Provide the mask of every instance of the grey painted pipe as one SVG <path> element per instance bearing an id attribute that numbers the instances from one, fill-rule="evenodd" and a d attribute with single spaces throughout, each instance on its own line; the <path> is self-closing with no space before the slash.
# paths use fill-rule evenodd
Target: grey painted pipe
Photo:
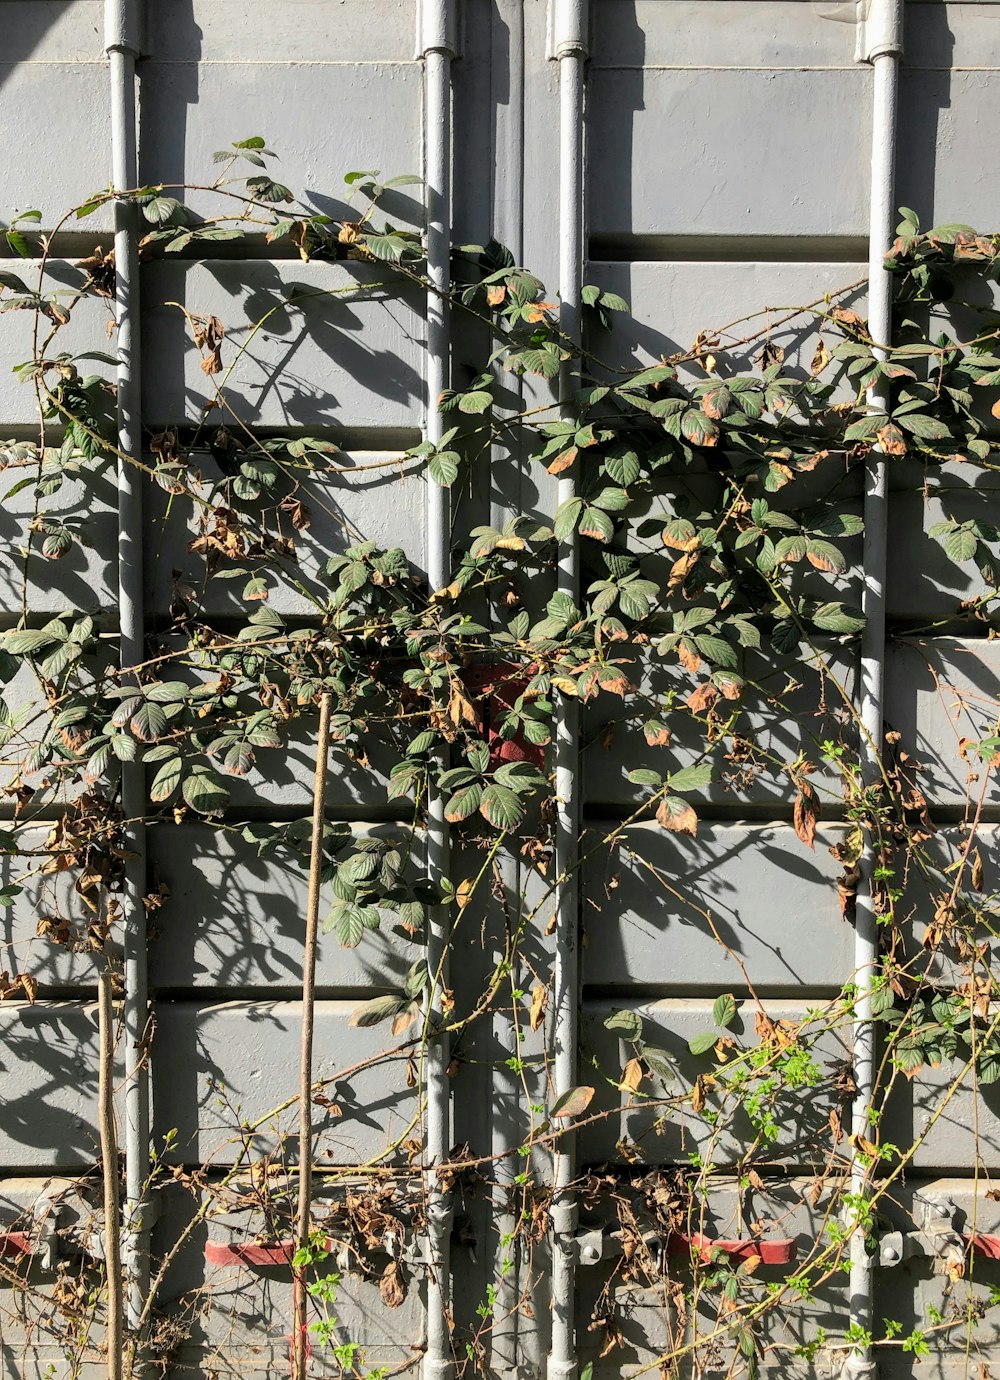
<path id="1" fill-rule="evenodd" d="M 451 0 L 422 0 L 418 16 L 418 49 L 424 61 L 424 170 L 427 210 L 427 271 L 431 286 L 427 296 L 426 405 L 426 438 L 436 445 L 445 431 L 437 400 L 450 377 L 450 310 L 446 295 L 450 287 L 452 119 L 451 65 L 458 52 L 457 16 Z M 447 1160 L 451 1144 L 450 1086 L 447 1072 L 449 1055 L 447 1039 L 437 1037 L 429 1043 L 426 1054 L 426 1129 L 425 1140 L 427 1212 L 427 1345 L 423 1365 L 424 1380 L 447 1380 L 452 1375 L 450 1257 L 452 1208 L 450 1194 L 441 1192 L 434 1165 Z M 447 584 L 450 577 L 450 491 L 426 479 L 426 512 L 428 577 L 432 591 Z M 428 867 L 431 877 L 450 877 L 451 867 L 450 832 L 444 816 L 444 797 L 433 790 L 428 803 Z M 448 910 L 435 907 L 428 922 L 426 958 L 432 983 L 448 986 Z"/>
<path id="2" fill-rule="evenodd" d="M 493 1157 L 492 1236 L 495 1246 L 493 1285 L 495 1289 L 490 1337 L 491 1365 L 494 1375 L 513 1375 L 517 1371 L 520 1318 L 518 1303 L 522 1288 L 522 1259 L 517 1236 L 518 1218 L 512 1207 L 516 1176 L 521 1166 L 514 1152 L 525 1138 L 519 1132 L 522 1111 L 520 1078 L 506 1062 L 520 1053 L 509 1011 L 498 1005 L 493 1022 L 492 1110 L 490 1152 Z M 525 30 L 523 0 L 498 0 L 491 20 L 496 48 L 507 47 L 508 102 L 497 105 L 494 140 L 496 172 L 494 187 L 493 230 L 498 239 L 510 249 L 517 264 L 523 263 L 524 113 Z M 500 860 L 502 886 L 511 916 L 516 914 L 521 893 L 521 867 L 516 851 L 508 848 Z M 493 483 L 495 501 L 491 503 L 490 524 L 500 530 L 509 516 L 510 495 L 504 495 L 504 483 Z M 496 446 L 492 455 L 497 466 L 512 466 L 508 446 Z M 498 933 L 494 958 L 500 962 L 505 948 L 502 935 Z M 513 464 L 523 464 L 523 457 L 515 454 Z M 512 1263 L 503 1269 L 503 1260 L 509 1256 Z"/>
<path id="3" fill-rule="evenodd" d="M 126 1183 L 123 1263 L 126 1283 L 126 1316 L 130 1328 L 136 1328 L 146 1300 L 149 1282 L 149 1210 L 146 1200 L 150 1166 L 150 1084 L 144 1042 L 147 1020 L 146 914 L 143 899 L 147 890 L 144 769 L 140 761 L 121 764 L 121 800 L 125 823 L 125 889 L 123 899 L 124 984 L 124 1032 L 122 1058 L 126 1074 L 124 1093 Z M 117 348 L 117 441 L 120 452 L 141 461 L 138 209 L 135 203 L 119 199 L 115 204 L 115 245 Z M 136 62 L 142 51 L 142 0 L 105 0 L 105 45 L 110 63 L 113 185 L 118 192 L 138 186 Z M 121 667 L 137 666 L 144 658 L 141 472 L 126 460 L 119 460 L 117 481 L 119 514 L 118 575 Z"/>
<path id="4" fill-rule="evenodd" d="M 903 0 L 874 0 L 865 27 L 865 58 L 873 64 L 873 121 L 869 241 L 869 326 L 877 357 L 884 357 L 891 338 L 892 280 L 882 261 L 894 238 L 895 155 L 897 138 L 898 78 L 903 46 Z M 863 565 L 864 573 L 863 609 L 866 621 L 862 636 L 860 669 L 861 773 L 866 786 L 880 780 L 885 674 L 885 591 L 887 535 L 887 461 L 885 455 L 873 449 L 865 473 Z M 869 841 L 862 854 L 856 904 L 855 979 L 858 987 L 853 1028 L 854 1073 L 857 1089 L 852 1111 L 852 1130 L 855 1135 L 870 1135 L 868 1113 L 874 1094 L 876 1028 L 872 1018 L 872 983 L 877 967 L 878 930 L 873 891 L 875 856 Z M 851 1242 L 850 1321 L 870 1332 L 873 1318 L 874 1270 L 861 1231 L 855 1231 Z M 870 1348 L 861 1348 L 849 1357 L 844 1368 L 847 1377 L 873 1376 L 876 1364 Z M 889 406 L 888 381 L 880 378 L 869 393 L 871 411 L 883 414 Z M 859 1195 L 866 1190 L 866 1171 L 855 1161 L 852 1171 L 852 1192 Z"/>
<path id="5" fill-rule="evenodd" d="M 578 765 L 579 717 L 577 701 L 560 696 L 557 702 L 555 729 L 555 870 L 558 879 L 552 1029 L 552 1077 L 557 1095 L 576 1084 L 579 1004 L 578 957 L 578 891 L 577 858 L 579 827 Z M 588 51 L 588 0 L 555 0 L 554 48 L 559 67 L 560 112 L 559 231 L 560 328 L 566 337 L 579 342 L 584 238 L 583 174 L 584 102 L 584 72 Z M 551 1342 L 547 1365 L 548 1380 L 573 1380 L 579 1369 L 576 1341 L 575 1298 L 577 1204 L 571 1186 L 575 1176 L 575 1145 L 572 1131 L 559 1139 L 553 1158 Z M 558 589 L 579 602 L 579 545 L 575 536 L 563 543 L 558 560 Z M 578 375 L 575 360 L 564 363 L 559 380 L 562 415 L 571 418 Z M 559 477 L 558 498 L 560 505 L 576 496 L 576 481 L 571 471 Z"/>

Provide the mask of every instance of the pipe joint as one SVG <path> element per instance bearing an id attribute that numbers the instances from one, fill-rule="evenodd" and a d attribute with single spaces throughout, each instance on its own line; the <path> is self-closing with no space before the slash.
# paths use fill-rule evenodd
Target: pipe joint
<path id="1" fill-rule="evenodd" d="M 877 1364 L 871 1357 L 861 1354 L 852 1354 L 845 1361 L 840 1372 L 840 1380 L 874 1380 L 878 1373 Z"/>
<path id="2" fill-rule="evenodd" d="M 451 60 L 461 57 L 461 33 L 460 10 L 456 0 L 418 0 L 417 17 L 417 57 L 424 57 L 433 52 L 442 53 Z"/>
<path id="3" fill-rule="evenodd" d="M 550 1218 L 552 1233 L 558 1239 L 574 1238 L 579 1224 L 579 1208 L 575 1199 L 554 1202 L 550 1210 Z"/>
<path id="4" fill-rule="evenodd" d="M 452 1380 L 454 1373 L 454 1365 L 450 1359 L 444 1359 L 425 1357 L 421 1369 L 422 1380 Z"/>
<path id="5" fill-rule="evenodd" d="M 117 51 L 129 54 L 135 58 L 141 57 L 145 51 L 145 40 L 144 5 L 143 0 L 105 0 L 104 18 L 105 24 L 105 51 L 109 53 Z"/>
<path id="6" fill-rule="evenodd" d="M 589 0 L 550 0 L 548 15 L 548 57 L 557 60 L 573 56 L 589 58 Z"/>
<path id="7" fill-rule="evenodd" d="M 438 1232 L 442 1232 L 451 1227 L 454 1216 L 454 1208 L 453 1195 L 449 1193 L 435 1193 L 430 1196 L 426 1210 L 428 1225 Z"/>
<path id="8" fill-rule="evenodd" d="M 861 60 L 870 63 L 881 57 L 901 57 L 903 52 L 904 18 L 903 20 L 904 0 L 871 0 L 868 13 L 863 22 L 861 40 Z"/>

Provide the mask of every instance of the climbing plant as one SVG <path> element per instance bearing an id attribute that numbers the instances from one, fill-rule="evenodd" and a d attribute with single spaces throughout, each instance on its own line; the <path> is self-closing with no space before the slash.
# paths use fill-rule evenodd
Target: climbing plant
<path id="1" fill-rule="evenodd" d="M 492 1202 L 506 1184 L 500 1268 L 474 1319 L 454 1317 L 454 1354 L 463 1374 L 487 1373 L 500 1288 L 520 1258 L 511 1312 L 528 1316 L 549 1224 L 548 1154 L 565 1134 L 581 1136 L 579 1197 L 585 1219 L 616 1221 L 618 1250 L 592 1299 L 591 1328 L 612 1367 L 626 1348 L 618 1289 L 657 1290 L 664 1337 L 652 1366 L 671 1376 L 682 1363 L 753 1376 L 761 1366 L 844 1356 L 871 1337 L 805 1325 L 849 1263 L 851 1230 L 875 1239 L 920 1146 L 949 1102 L 1000 1078 L 1000 1022 L 991 950 L 996 911 L 978 836 L 1000 739 L 996 704 L 961 738 L 970 802 L 951 829 L 936 830 L 914 742 L 889 730 L 874 785 L 860 772 L 854 665 L 861 628 L 859 476 L 876 448 L 909 477 L 995 469 L 986 417 L 1000 415 L 1000 317 L 980 286 L 1000 280 L 1000 239 L 957 224 L 925 232 L 906 210 L 886 265 L 897 282 L 894 340 L 872 341 L 854 282 L 803 305 L 767 309 L 699 334 L 689 349 L 636 365 L 626 300 L 592 283 L 583 287 L 584 345 L 561 333 L 557 303 L 500 242 L 454 246 L 451 307 L 460 326 L 443 438 L 356 463 L 330 432 L 278 434 L 247 422 L 229 384 L 271 318 L 318 298 L 383 300 L 427 292 L 421 233 L 386 213 L 392 190 L 418 179 L 348 172 L 351 214 L 317 215 L 271 175 L 274 153 L 256 136 L 219 152 L 217 179 L 196 188 L 149 186 L 128 192 L 144 218 L 143 261 L 196 256 L 259 242 L 313 265 L 343 264 L 240 321 L 172 303 L 201 357 L 204 403 L 147 437 L 142 459 L 119 452 L 108 340 L 63 347 L 87 307 L 104 300 L 113 337 L 114 255 L 98 246 L 70 285 L 52 273 L 58 238 L 114 199 L 102 191 L 42 236 L 32 211 L 10 224 L 6 241 L 24 269 L 0 274 L 0 312 L 31 316 L 32 349 L 12 366 L 39 401 L 38 437 L 4 442 L 5 503 L 22 528 L 6 554 L 23 587 L 19 624 L 0 637 L 0 743 L 11 819 L 0 836 L 11 870 L 0 901 L 35 898 L 39 939 L 115 962 L 124 866 L 118 764 L 145 764 L 151 830 L 195 819 L 294 869 L 309 863 L 310 818 L 266 822 L 265 783 L 314 742 L 318 699 L 331 696 L 332 770 L 379 803 L 377 828 L 324 821 L 322 864 L 327 940 L 351 950 L 386 932 L 407 954 L 402 984 L 386 973 L 351 1021 L 386 1034 L 365 1068 L 404 1069 L 405 1125 L 375 1156 L 328 1173 L 343 1192 L 318 1206 L 310 1244 L 287 1263 L 310 1278 L 313 1339 L 347 1373 L 383 1377 L 335 1318 L 342 1270 L 360 1270 L 397 1307 L 422 1266 L 402 1248 L 424 1229 L 422 1132 L 428 1045 L 448 1033 L 456 1075 L 478 1028 L 505 1012 L 517 1037 L 508 1067 L 524 1094 L 520 1142 L 508 1152 L 463 1145 L 437 1173 L 443 1185 Z M 707 801 L 736 809 L 764 798 L 787 813 L 800 849 L 833 852 L 845 925 L 850 923 L 863 849 L 873 849 L 882 960 L 874 991 L 881 1054 L 867 1137 L 848 1137 L 855 981 L 792 1020 L 758 997 L 740 947 L 680 873 L 668 876 L 635 849 L 631 825 L 648 820 L 688 848 Z M 585 822 L 577 866 L 600 870 L 608 896 L 628 864 L 726 951 L 740 975 L 680 1052 L 644 1008 L 616 1008 L 583 1039 L 578 1086 L 554 1087 L 544 1044 L 554 897 L 552 715 L 561 698 L 581 702 L 584 770 L 620 772 L 617 819 Z M 168 529 L 186 530 L 185 568 L 171 576 L 168 608 L 149 620 L 142 664 L 120 666 L 114 614 L 88 605 L 40 620 L 30 604 L 48 569 L 90 547 L 112 560 L 94 505 L 100 482 L 117 464 L 138 468 L 159 520 L 152 544 L 161 559 Z M 151 1189 L 178 1180 L 198 1204 L 191 1222 L 242 1212 L 260 1243 L 286 1238 L 293 1212 L 284 1121 L 297 1099 L 249 1123 L 232 1107 L 229 1158 L 191 1171 L 177 1166 L 173 1139 L 155 1145 Z M 375 471 L 411 505 L 425 482 L 453 491 L 450 581 L 429 589 L 418 551 L 381 547 L 339 516 L 332 494 Z M 78 1369 L 98 1352 L 105 1293 L 99 1265 L 86 1257 L 63 1265 L 52 1296 L 15 1261 L 0 1266 Z M 882 1320 L 874 1344 L 919 1355 L 958 1333 L 970 1342 L 996 1295 L 977 1289 L 977 1255 L 949 1261 L 948 1307 L 913 1324 Z M 951 612 L 947 626 L 991 630 L 998 600 L 1000 531 L 987 520 L 944 518 L 929 535 L 982 589 Z M 445 989 L 423 952 L 429 908 L 444 907 L 453 941 L 500 913 L 500 942 L 473 990 Z M 142 1344 L 165 1367 L 210 1296 L 165 1303 L 164 1282 L 181 1240 L 155 1260 Z M 535 509 L 484 523 L 481 497 L 497 458 L 531 469 L 543 498 Z M 926 1127 L 902 1144 L 891 1127 L 900 1085 L 935 1069 L 941 1098 Z M 774 1192 L 795 1171 L 816 1233 L 778 1270 L 766 1251 L 795 1202 Z M 422 842 L 429 798 L 440 798 L 461 850 L 455 876 L 430 875 Z M 712 1246 L 713 1193 L 728 1184 L 743 1203 L 744 1238 L 735 1254 Z M 318 1164 L 352 1066 L 316 1082 Z M 554 587 L 557 552 L 578 540 L 583 571 L 579 601 Z M 42 990 L 28 963 L 4 975 L 1 995 L 33 1003 Z M 316 514 L 336 534 L 312 578 L 297 557 L 317 545 Z M 786 330 L 816 341 L 811 361 L 784 358 Z M 570 474 L 577 493 L 556 507 L 550 477 Z M 145 898 L 154 915 L 170 889 L 165 875 Z M 888 411 L 873 411 L 868 389 L 888 383 Z M 560 399 L 557 384 L 567 362 L 579 386 Z M 59 904 L 52 883 L 69 876 L 75 899 Z M 865 1167 L 865 1192 L 851 1190 L 850 1168 Z M 598 905 L 583 912 L 584 930 L 604 923 Z M 511 888 L 508 857 L 527 879 Z"/>

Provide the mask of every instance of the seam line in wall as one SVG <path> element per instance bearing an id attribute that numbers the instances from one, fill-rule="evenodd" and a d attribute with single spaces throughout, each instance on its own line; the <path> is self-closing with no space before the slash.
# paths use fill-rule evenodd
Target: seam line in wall
<path id="1" fill-rule="evenodd" d="M 303 58 L 267 59 L 205 59 L 159 58 L 154 54 L 144 59 L 144 65 L 206 67 L 216 66 L 261 67 L 300 66 L 323 67 L 417 67 L 420 63 L 414 59 L 400 58 L 327 60 Z M 49 59 L 29 59 L 10 61 L 0 61 L 0 68 L 14 69 L 34 66 L 79 67 L 91 66 L 104 68 L 108 66 L 107 60 L 100 58 L 53 58 Z"/>
<path id="2" fill-rule="evenodd" d="M 867 67 L 862 63 L 817 65 L 801 64 L 704 64 L 700 63 L 684 64 L 627 64 L 602 63 L 594 65 L 593 72 L 753 72 L 772 73 L 848 72 L 864 73 Z M 995 73 L 1000 70 L 1000 65 L 987 66 L 918 64 L 913 63 L 904 65 L 903 72 Z"/>

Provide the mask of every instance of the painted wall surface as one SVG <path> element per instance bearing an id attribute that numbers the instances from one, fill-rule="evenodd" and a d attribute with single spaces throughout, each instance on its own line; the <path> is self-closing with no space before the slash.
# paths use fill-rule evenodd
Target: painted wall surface
<path id="1" fill-rule="evenodd" d="M 585 175 L 590 280 L 635 302 L 635 329 L 606 342 L 608 364 L 654 360 L 751 311 L 799 303 L 853 282 L 864 311 L 871 69 L 854 61 L 854 28 L 811 0 L 594 0 Z M 168 1376 L 273 1378 L 287 1374 L 288 1271 L 206 1262 L 205 1241 L 237 1241 L 259 1229 L 246 1205 L 202 1221 L 195 1165 L 219 1183 L 249 1139 L 259 1158 L 293 1132 L 296 1081 L 305 878 L 260 857 L 240 836 L 167 819 L 150 830 L 150 882 L 169 889 L 151 924 L 154 1135 L 178 1178 L 159 1204 L 153 1248 L 162 1254 L 190 1227 L 164 1286 L 169 1309 L 206 1284 L 208 1304 L 185 1328 Z M 614 855 L 599 847 L 588 861 L 583 892 L 582 1056 L 619 1057 L 602 1019 L 615 1007 L 635 1009 L 685 1071 L 688 1034 L 706 1025 L 714 992 L 756 988 L 774 1019 L 801 1015 L 851 977 L 854 934 L 837 907 L 834 860 L 796 845 L 784 785 L 762 776 L 738 802 L 721 784 L 705 793 L 696 843 L 632 824 Z M 320 212 L 344 214 L 347 170 L 420 171 L 422 64 L 414 57 L 416 0 L 153 0 L 141 73 L 141 173 L 146 182 L 204 182 L 214 149 L 259 132 L 280 155 L 280 176 Z M 420 438 L 425 320 L 419 295 L 387 287 L 384 299 L 351 296 L 357 265 L 306 264 L 262 246 L 255 257 L 190 258 L 143 268 L 143 422 L 150 430 L 198 417 L 212 389 L 173 303 L 226 320 L 267 317 L 230 382 L 246 421 L 278 431 L 334 437 L 359 465 L 386 458 Z M 957 603 L 981 592 L 979 572 L 947 563 L 927 531 L 942 515 L 996 517 L 996 481 L 903 472 L 892 490 L 887 720 L 916 745 L 928 800 L 944 826 L 961 817 L 969 783 L 958 740 L 988 731 L 1000 706 L 1000 643 L 955 629 Z M 95 963 L 85 948 L 52 948 L 36 936 L 38 905 L 25 894 L 0 915 L 0 970 L 32 965 L 41 985 L 37 1003 L 0 1003 L 0 1229 L 61 1194 L 64 1223 L 93 1217 L 97 1184 Z M 464 0 L 463 57 L 454 65 L 456 238 L 478 243 L 494 233 L 546 281 L 557 278 L 558 74 L 546 51 L 546 0 Z M 63 282 L 80 282 L 77 261 L 111 231 L 110 211 L 66 224 L 59 217 L 110 180 L 108 81 L 101 0 L 0 0 L 0 129 L 5 130 L 0 214 L 40 208 Z M 922 217 L 1000 227 L 1000 5 L 910 0 L 897 199 Z M 406 1131 L 414 1111 L 404 1056 L 375 1072 L 362 1067 L 387 1036 L 347 1024 L 354 1006 L 402 976 L 410 960 L 387 934 L 349 953 L 324 936 L 318 964 L 317 1069 L 324 1075 L 353 1067 L 318 1127 L 322 1165 L 360 1165 Z M 983 1189 L 1000 1167 L 1000 1102 L 964 1091 L 936 1118 L 946 1070 L 899 1088 L 893 1112 L 902 1142 L 929 1127 L 899 1198 L 936 1183 L 981 1230 L 1000 1230 L 1000 1207 Z M 355 535 L 405 547 L 418 568 L 425 556 L 421 481 L 384 480 L 378 471 L 325 481 L 311 531 L 296 535 L 302 592 L 277 601 L 279 613 L 307 618 L 322 562 Z M 580 1355 L 602 1380 L 650 1364 L 665 1336 L 663 1298 L 618 1280 L 607 1260 L 579 1272 Z M 499 1019 L 470 1039 L 453 1080 L 455 1141 L 481 1156 L 519 1136 L 529 1092 L 507 1066 L 513 1047 L 509 1023 Z M 31 575 L 30 612 L 114 607 L 116 498 L 111 477 L 93 490 L 97 543 Z M 646 760 L 602 700 L 584 718 L 580 760 L 588 826 L 597 838 L 638 799 L 626 773 Z M 548 1347 L 546 1241 L 503 1285 L 533 1307 L 512 1319 L 499 1306 L 485 1352 L 492 1376 L 540 1377 Z M 424 1320 L 417 1284 L 401 1309 L 387 1309 L 374 1282 L 346 1272 L 339 1310 L 345 1333 L 366 1345 L 366 1365 L 403 1365 L 418 1355 Z M 789 1107 L 783 1173 L 752 1205 L 756 1217 L 810 1240 L 823 1216 L 797 1143 L 831 1111 L 821 1099 Z M 651 1135 L 648 1116 L 621 1111 L 613 1087 L 600 1093 L 612 1115 L 582 1136 L 581 1161 L 626 1176 L 623 1139 L 642 1144 L 649 1163 L 671 1167 L 699 1149 L 701 1130 L 679 1124 Z M 455 1317 L 473 1328 L 505 1249 L 488 1203 L 470 1193 L 454 1252 Z M 313 745 L 294 741 L 278 774 L 252 775 L 232 799 L 232 821 L 287 819 L 309 811 Z M 146 619 L 164 615 L 177 585 L 201 577 L 185 531 L 162 526 L 167 496 L 147 490 Z M 502 456 L 469 497 L 460 520 L 470 526 L 518 511 L 552 513 L 555 487 Z M 363 832 L 392 829 L 384 761 L 363 768 L 339 758 L 327 791 L 331 814 Z M 0 1278 L 0 1370 L 13 1377 L 70 1375 L 54 1334 L 23 1333 Z M 876 1311 L 918 1317 L 947 1304 L 947 1283 L 919 1260 L 881 1273 Z M 16 549 L 34 509 L 28 491 L 0 506 L 0 623 L 19 620 L 22 574 Z M 495 903 L 457 940 L 455 990 L 476 993 L 502 941 L 504 917 Z M 764 728 L 783 753 L 825 737 L 819 678 L 805 672 L 794 719 Z M 0 366 L 0 432 L 28 436 L 36 416 L 31 392 Z M 834 1279 L 799 1315 L 806 1342 L 844 1315 L 847 1285 Z M 747 1204 L 725 1171 L 706 1208 L 717 1235 L 737 1234 Z M 604 1358 L 587 1322 L 605 1286 L 622 1322 L 623 1348 Z M 30 354 L 29 317 L 0 317 L 2 359 Z M 966 1356 L 943 1343 L 915 1374 L 965 1376 Z M 504 862 L 512 894 L 540 895 L 540 879 L 513 853 Z M 780 326 L 789 363 L 809 361 L 816 336 Z M 105 331 L 100 307 L 88 305 L 72 329 L 90 344 Z M 647 886 L 648 868 L 684 881 L 685 900 Z M 847 1057 L 847 1033 L 831 1031 L 821 1049 L 832 1067 Z M 527 955 L 547 972 L 552 943 L 539 925 Z M 1000 801 L 989 799 L 983 812 L 1000 862 Z M 223 620 L 236 609 L 218 583 L 206 612 Z M 739 1137 L 712 1150 L 725 1170 L 739 1157 Z M 728 950 L 700 924 L 698 907 L 710 909 Z M 459 337 L 452 366 L 459 383 L 471 373 Z M 15 681 L 6 697 L 15 712 L 34 692 Z M 994 1319 L 977 1336 L 981 1350 L 1000 1343 Z M 911 1374 L 912 1358 L 895 1354 L 886 1373 Z M 857 667 L 841 648 L 843 683 L 852 688 Z M 271 388 L 268 374 L 279 364 L 292 386 Z M 988 1264 L 979 1275 L 984 1295 L 1000 1277 Z"/>

